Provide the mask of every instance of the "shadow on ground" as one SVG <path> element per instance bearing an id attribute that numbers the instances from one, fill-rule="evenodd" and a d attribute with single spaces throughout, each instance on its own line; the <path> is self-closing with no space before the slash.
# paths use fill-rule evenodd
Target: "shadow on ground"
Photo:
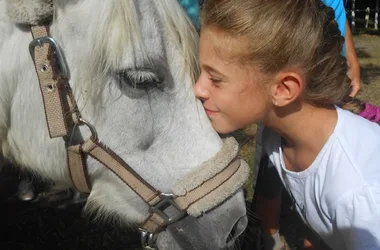
<path id="1" fill-rule="evenodd" d="M 372 63 L 367 63 L 369 64 L 362 64 L 360 65 L 361 75 L 361 79 L 363 83 L 367 85 L 371 83 L 373 80 L 373 78 L 380 75 L 380 66 Z M 370 52 L 365 48 L 356 48 L 356 52 L 359 59 L 369 59 L 373 57 Z"/>
<path id="2" fill-rule="evenodd" d="M 375 76 L 380 76 L 380 66 L 372 64 L 366 64 L 368 65 L 361 66 L 361 78 L 363 83 L 367 85 L 374 81 L 373 80 Z"/>

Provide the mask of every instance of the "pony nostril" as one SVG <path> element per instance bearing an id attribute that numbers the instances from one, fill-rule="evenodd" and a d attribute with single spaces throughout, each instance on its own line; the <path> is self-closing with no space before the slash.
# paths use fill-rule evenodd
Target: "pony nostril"
<path id="1" fill-rule="evenodd" d="M 248 219 L 246 215 L 242 217 L 235 223 L 235 224 L 229 234 L 226 241 L 226 245 L 229 247 L 233 246 L 235 244 L 235 240 L 243 233 L 246 228 L 248 224 Z"/>

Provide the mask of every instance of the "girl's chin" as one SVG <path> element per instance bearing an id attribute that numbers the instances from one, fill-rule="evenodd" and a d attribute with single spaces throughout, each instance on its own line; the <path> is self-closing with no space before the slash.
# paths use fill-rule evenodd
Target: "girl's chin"
<path id="1" fill-rule="evenodd" d="M 234 132 L 240 128 L 233 128 L 229 126 L 226 126 L 220 125 L 212 121 L 213 128 L 220 134 L 228 134 Z"/>

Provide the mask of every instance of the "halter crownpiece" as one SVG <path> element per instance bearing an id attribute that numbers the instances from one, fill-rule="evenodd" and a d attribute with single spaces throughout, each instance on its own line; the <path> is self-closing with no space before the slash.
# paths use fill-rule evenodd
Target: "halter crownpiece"
<path id="1" fill-rule="evenodd" d="M 10 18 L 14 23 L 21 24 L 26 24 L 35 25 L 40 23 L 40 22 L 49 18 L 53 15 L 53 5 L 52 0 L 7 0 L 7 13 Z"/>

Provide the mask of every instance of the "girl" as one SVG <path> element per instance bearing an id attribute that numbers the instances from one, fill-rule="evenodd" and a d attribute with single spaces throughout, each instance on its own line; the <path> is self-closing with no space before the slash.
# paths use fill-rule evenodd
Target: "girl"
<path id="1" fill-rule="evenodd" d="M 380 126 L 341 108 L 350 92 L 350 83 L 347 77 L 346 60 L 340 53 L 344 41 L 334 20 L 334 11 L 318 0 L 207 0 L 202 11 L 200 46 L 200 58 L 201 74 L 195 86 L 196 95 L 201 100 L 214 128 L 220 133 L 229 133 L 253 123 L 262 123 L 266 127 L 263 133 L 263 148 L 280 177 L 281 181 L 293 199 L 298 212 L 308 226 L 315 231 L 331 249 L 380 249 Z M 269 233 L 277 232 L 278 228 L 272 227 L 270 218 L 278 218 L 279 209 L 267 209 L 262 211 L 264 232 Z M 268 197 L 269 204 L 273 196 Z"/>

